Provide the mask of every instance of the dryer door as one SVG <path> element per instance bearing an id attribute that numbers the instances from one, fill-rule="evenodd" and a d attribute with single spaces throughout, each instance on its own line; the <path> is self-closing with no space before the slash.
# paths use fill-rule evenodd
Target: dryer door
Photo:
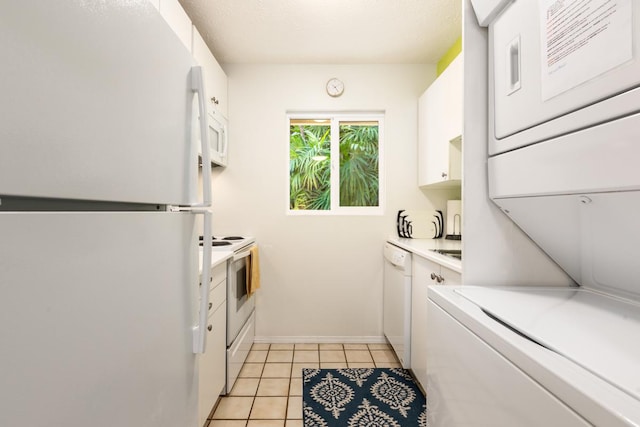
<path id="1" fill-rule="evenodd" d="M 491 154 L 529 144 L 638 111 L 640 106 L 640 25 L 639 2 L 632 0 L 577 0 L 562 2 L 540 0 L 536 1 L 518 1 L 511 3 L 490 27 L 490 77 L 493 113 Z M 550 121 L 558 122 L 541 130 L 537 126 Z"/>

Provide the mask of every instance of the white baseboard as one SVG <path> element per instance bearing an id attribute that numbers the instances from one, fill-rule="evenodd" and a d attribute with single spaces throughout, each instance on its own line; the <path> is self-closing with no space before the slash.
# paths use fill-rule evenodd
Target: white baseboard
<path id="1" fill-rule="evenodd" d="M 356 337 L 350 336 L 255 336 L 254 343 L 324 343 L 330 343 L 351 344 L 355 343 L 362 344 L 372 344 L 387 343 L 385 336 L 360 336 Z"/>

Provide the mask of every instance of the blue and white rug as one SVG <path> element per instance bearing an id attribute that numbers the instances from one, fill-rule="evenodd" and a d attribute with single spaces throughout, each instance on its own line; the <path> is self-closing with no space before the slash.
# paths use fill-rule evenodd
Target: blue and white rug
<path id="1" fill-rule="evenodd" d="M 303 415 L 304 427 L 426 427 L 426 400 L 408 371 L 398 368 L 351 368 L 349 369 L 303 369 Z"/>

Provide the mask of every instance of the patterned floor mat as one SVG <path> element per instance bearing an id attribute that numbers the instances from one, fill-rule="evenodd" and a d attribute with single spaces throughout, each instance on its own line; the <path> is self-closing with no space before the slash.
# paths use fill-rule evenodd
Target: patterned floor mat
<path id="1" fill-rule="evenodd" d="M 304 427 L 426 427 L 426 399 L 407 370 L 397 368 L 351 368 L 347 369 L 303 369 L 303 415 Z"/>

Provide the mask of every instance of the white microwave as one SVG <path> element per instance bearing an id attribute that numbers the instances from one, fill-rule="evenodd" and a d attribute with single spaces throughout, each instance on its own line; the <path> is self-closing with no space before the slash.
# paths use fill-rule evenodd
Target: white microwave
<path id="1" fill-rule="evenodd" d="M 228 121 L 221 113 L 211 106 L 209 106 L 207 114 L 208 134 L 210 155 L 211 163 L 215 166 L 227 166 L 228 154 Z M 198 144 L 198 153 L 201 158 L 201 151 L 200 144 Z"/>

